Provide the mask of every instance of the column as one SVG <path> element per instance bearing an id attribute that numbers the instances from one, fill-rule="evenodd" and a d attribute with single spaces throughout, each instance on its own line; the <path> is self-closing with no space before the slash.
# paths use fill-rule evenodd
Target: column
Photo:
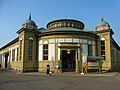
<path id="1" fill-rule="evenodd" d="M 77 53 L 77 49 L 75 55 L 76 53 L 76 68 L 75 72 L 78 73 L 78 64 Z"/>

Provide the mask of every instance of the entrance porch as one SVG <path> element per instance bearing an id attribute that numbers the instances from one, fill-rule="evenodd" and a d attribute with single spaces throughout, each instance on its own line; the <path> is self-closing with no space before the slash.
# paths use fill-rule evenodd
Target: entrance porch
<path id="1" fill-rule="evenodd" d="M 60 55 L 60 60 L 57 62 L 61 62 L 59 63 L 60 65 L 60 71 L 63 72 L 74 72 L 78 73 L 80 70 L 82 66 L 81 63 L 82 61 L 80 59 L 81 54 L 80 51 L 81 53 L 80 49 L 80 45 L 76 44 L 60 44 L 62 45 L 58 47 L 60 50 L 59 57 Z"/>

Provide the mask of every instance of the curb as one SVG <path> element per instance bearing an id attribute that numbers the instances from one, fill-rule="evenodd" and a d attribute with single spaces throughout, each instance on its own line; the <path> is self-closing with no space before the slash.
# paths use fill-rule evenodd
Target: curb
<path id="1" fill-rule="evenodd" d="M 18 71 L 12 70 L 7 70 L 10 71 L 19 75 L 33 75 L 46 76 L 80 76 L 93 77 L 115 77 L 120 73 L 118 72 L 112 72 L 98 73 L 90 73 L 82 75 L 80 74 L 82 73 L 59 73 L 61 74 L 57 73 L 53 73 L 50 75 L 45 74 L 47 73 L 35 72 L 29 72 L 23 73 Z"/>

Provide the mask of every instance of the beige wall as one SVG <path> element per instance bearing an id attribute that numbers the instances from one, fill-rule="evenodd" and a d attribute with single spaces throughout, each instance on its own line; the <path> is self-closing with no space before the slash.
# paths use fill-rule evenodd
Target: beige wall
<path id="1" fill-rule="evenodd" d="M 49 65 L 51 64 L 51 60 L 42 60 L 43 56 L 42 51 L 43 53 L 42 48 L 44 43 L 46 44 L 47 42 L 48 46 L 50 44 L 55 44 L 55 49 L 53 49 L 55 54 L 54 61 L 55 65 L 59 64 L 58 63 L 58 61 L 60 57 L 60 50 L 62 50 L 62 48 L 59 48 L 59 46 L 64 46 L 69 48 L 67 48 L 66 49 L 64 47 L 63 50 L 64 49 L 66 50 L 71 47 L 76 47 L 71 49 L 73 49 L 78 51 L 78 45 L 82 48 L 83 48 L 82 45 L 83 44 L 87 44 L 85 45 L 91 44 L 95 47 L 93 47 L 94 49 L 93 56 L 97 55 L 96 54 L 96 46 L 95 37 L 90 36 L 88 35 L 87 37 L 84 35 L 78 37 L 78 35 L 72 35 L 74 36 L 70 35 L 52 35 L 50 36 L 45 36 L 38 39 L 39 41 L 39 71 L 46 71 L 46 65 L 49 64 Z M 81 61 L 82 57 L 81 56 L 83 51 L 82 50 L 81 48 L 80 51 L 80 61 L 77 62 L 78 65 L 77 66 L 79 70 L 80 70 L 82 66 L 81 65 Z M 52 66 L 53 67 L 51 67 L 53 71 L 56 71 L 56 68 Z M 62 44 L 62 43 L 66 43 L 67 44 Z M 52 51 L 48 51 L 51 52 L 52 54 Z"/>
<path id="2" fill-rule="evenodd" d="M 100 43 L 100 39 L 103 38 L 105 39 L 105 52 L 106 60 L 102 60 L 102 69 L 105 70 L 113 70 L 114 68 L 119 66 L 120 64 L 119 65 L 120 59 L 119 60 L 120 55 L 118 47 L 117 49 L 116 46 L 112 43 L 113 41 L 112 40 L 112 36 L 110 32 L 103 32 L 105 33 L 101 32 L 103 33 L 98 33 L 99 37 L 98 42 L 98 53 L 100 56 L 100 47 L 101 49 Z"/>
<path id="3" fill-rule="evenodd" d="M 16 70 L 22 71 L 23 67 L 23 65 L 22 61 L 19 61 L 19 59 L 17 60 L 16 61 L 17 57 L 17 53 L 15 50 L 15 59 L 16 60 L 12 61 L 12 50 L 15 49 L 16 50 L 19 46 L 19 42 L 17 42 L 4 49 L 0 51 L 0 55 L 1 53 L 3 55 L 3 59 L 1 63 L 2 64 L 2 68 L 5 68 L 5 54 L 8 53 L 9 55 L 8 54 L 7 68 L 13 69 Z M 11 52 L 11 59 L 10 56 L 10 50 Z"/>

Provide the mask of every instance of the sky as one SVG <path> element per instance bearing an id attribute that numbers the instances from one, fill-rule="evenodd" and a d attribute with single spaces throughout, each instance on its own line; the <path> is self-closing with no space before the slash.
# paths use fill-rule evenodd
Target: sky
<path id="1" fill-rule="evenodd" d="M 103 16 L 104 20 L 108 22 L 111 27 L 111 28 L 115 34 L 114 33 L 113 37 L 118 44 L 119 46 L 120 44 L 120 23 L 120 1 L 118 0 L 0 0 L 0 48 L 11 41 L 15 39 L 18 35 L 16 32 L 20 29 L 23 22 L 28 19 L 30 12 L 32 15 L 32 21 L 33 19 L 39 28 L 42 27 L 46 28 L 47 23 L 48 23 L 51 21 L 59 19 L 74 19 L 82 21 L 85 25 L 85 28 L 89 30 L 94 30 L 97 25 Z"/>

